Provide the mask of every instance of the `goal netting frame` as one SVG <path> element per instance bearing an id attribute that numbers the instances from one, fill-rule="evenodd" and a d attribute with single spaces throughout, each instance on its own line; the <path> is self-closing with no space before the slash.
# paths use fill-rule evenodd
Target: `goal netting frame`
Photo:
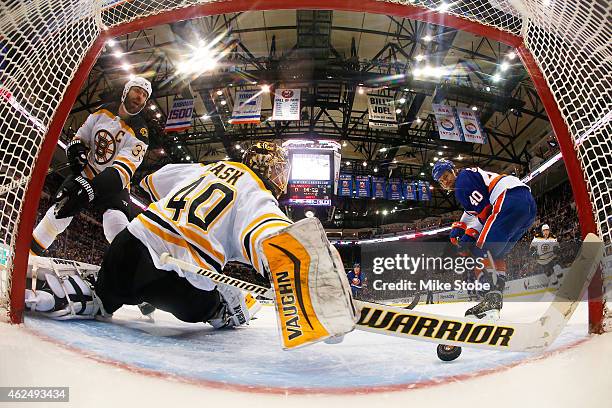
<path id="1" fill-rule="evenodd" d="M 610 47 L 612 13 L 607 0 L 445 0 L 331 0 L 230 0 L 208 1 L 186 0 L 43 0 L 36 2 L 9 1 L 0 6 L 0 146 L 3 156 L 0 172 L 0 186 L 10 185 L 0 196 L 2 224 L 0 245 L 6 248 L 5 279 L 0 285 L 0 308 L 5 307 L 12 323 L 22 322 L 28 253 L 43 184 L 64 123 L 90 71 L 107 40 L 127 33 L 177 21 L 224 13 L 284 9 L 317 9 L 387 14 L 455 28 L 490 38 L 513 47 L 519 55 L 535 86 L 559 143 L 573 192 L 583 237 L 591 231 L 604 239 L 607 255 L 612 254 L 612 234 L 609 224 L 612 220 L 612 141 L 607 136 L 611 135 L 612 103 L 611 89 L 612 55 Z M 604 299 L 604 282 L 609 284 L 609 268 L 603 268 L 591 284 L 589 291 L 590 332 L 602 332 L 606 327 L 607 310 Z"/>

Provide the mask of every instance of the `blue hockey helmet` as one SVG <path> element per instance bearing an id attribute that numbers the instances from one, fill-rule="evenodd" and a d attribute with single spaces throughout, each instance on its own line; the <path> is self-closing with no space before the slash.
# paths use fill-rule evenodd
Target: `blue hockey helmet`
<path id="1" fill-rule="evenodd" d="M 456 167 L 452 161 L 445 159 L 441 159 L 436 162 L 433 167 L 432 172 L 433 179 L 437 182 L 439 182 L 439 180 L 443 173 L 450 170 L 452 170 Z"/>

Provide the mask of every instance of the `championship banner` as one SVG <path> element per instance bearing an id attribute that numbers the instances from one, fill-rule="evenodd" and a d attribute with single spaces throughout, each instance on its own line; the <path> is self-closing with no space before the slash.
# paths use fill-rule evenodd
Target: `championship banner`
<path id="1" fill-rule="evenodd" d="M 368 94 L 369 123 L 368 124 L 370 128 L 389 129 L 397 129 L 398 127 L 395 109 L 395 101 L 393 97 Z"/>
<path id="2" fill-rule="evenodd" d="M 403 198 L 402 185 L 400 180 L 398 179 L 391 179 L 388 181 L 387 192 L 387 199 L 392 200 L 402 200 Z"/>
<path id="3" fill-rule="evenodd" d="M 356 197 L 370 197 L 370 176 L 355 176 L 355 183 Z"/>
<path id="4" fill-rule="evenodd" d="M 237 91 L 235 102 L 230 123 L 235 124 L 260 124 L 262 97 L 261 91 L 252 90 L 250 91 Z"/>
<path id="5" fill-rule="evenodd" d="M 459 141 L 463 141 L 461 130 L 458 123 L 454 108 L 449 106 L 437 104 L 432 104 L 438 128 L 440 139 Z"/>
<path id="6" fill-rule="evenodd" d="M 372 197 L 377 198 L 385 199 L 386 197 L 386 181 L 384 177 L 372 177 Z"/>
<path id="7" fill-rule="evenodd" d="M 301 89 L 277 89 L 275 92 L 272 120 L 275 121 L 296 121 L 300 120 L 301 102 Z"/>
<path id="8" fill-rule="evenodd" d="M 166 133 L 183 131 L 191 127 L 194 102 L 194 99 L 175 99 L 168 115 L 165 130 Z"/>
<path id="9" fill-rule="evenodd" d="M 486 140 L 478 115 L 470 109 L 462 108 L 456 108 L 457 113 L 461 127 L 464 138 L 466 142 L 485 144 Z"/>
<path id="10" fill-rule="evenodd" d="M 403 186 L 403 194 L 405 199 L 408 200 L 417 201 L 417 186 L 415 182 L 411 181 L 404 181 Z"/>
<path id="11" fill-rule="evenodd" d="M 352 174 L 339 174 L 339 181 L 337 193 L 338 196 L 348 197 L 352 197 L 353 185 Z"/>
<path id="12" fill-rule="evenodd" d="M 418 200 L 421 201 L 430 201 L 431 199 L 431 193 L 430 186 L 429 182 L 420 180 L 417 184 L 418 188 Z"/>

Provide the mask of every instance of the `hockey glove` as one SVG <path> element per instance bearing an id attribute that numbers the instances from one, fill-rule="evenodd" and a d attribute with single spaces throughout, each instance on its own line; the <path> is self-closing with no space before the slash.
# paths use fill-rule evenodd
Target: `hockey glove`
<path id="1" fill-rule="evenodd" d="M 459 246 L 459 242 L 460 238 L 464 235 L 467 227 L 466 223 L 462 222 L 453 222 L 452 224 L 452 228 L 449 235 L 450 241 L 453 245 L 458 246 Z"/>
<path id="2" fill-rule="evenodd" d="M 84 145 L 80 139 L 74 139 L 67 145 L 66 149 L 66 153 L 71 170 L 74 175 L 80 175 L 81 172 L 85 167 L 87 163 L 87 154 L 88 150 L 86 146 Z"/>
<path id="3" fill-rule="evenodd" d="M 90 203 L 94 200 L 95 196 L 94 189 L 88 180 L 81 176 L 69 176 L 64 182 L 60 188 L 55 198 L 55 217 L 59 219 L 73 216 L 77 214 Z"/>
<path id="4" fill-rule="evenodd" d="M 462 235 L 458 242 L 459 254 L 463 256 L 467 256 L 471 251 L 474 247 L 480 233 L 475 229 L 471 228 L 467 228 L 464 235 Z"/>

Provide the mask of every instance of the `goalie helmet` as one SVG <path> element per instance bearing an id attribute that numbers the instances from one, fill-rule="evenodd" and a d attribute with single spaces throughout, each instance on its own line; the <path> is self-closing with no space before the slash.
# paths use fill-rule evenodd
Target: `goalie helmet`
<path id="1" fill-rule="evenodd" d="M 440 181 L 440 177 L 447 171 L 452 170 L 455 168 L 454 163 L 449 160 L 445 159 L 439 159 L 434 165 L 432 171 L 432 176 L 435 181 L 438 182 Z"/>
<path id="2" fill-rule="evenodd" d="M 125 84 L 121 100 L 122 105 L 123 104 L 129 92 L 132 87 L 138 87 L 143 89 L 147 94 L 147 98 L 140 109 L 136 112 L 132 113 L 126 110 L 127 113 L 132 116 L 136 115 L 141 112 L 152 93 L 152 87 L 150 82 L 146 79 L 142 77 L 137 76 L 131 79 Z"/>
<path id="3" fill-rule="evenodd" d="M 272 142 L 257 142 L 246 150 L 242 158 L 242 162 L 254 171 L 262 180 L 266 186 L 272 191 L 273 195 L 277 198 L 286 191 L 290 170 L 290 165 L 286 149 Z"/>

